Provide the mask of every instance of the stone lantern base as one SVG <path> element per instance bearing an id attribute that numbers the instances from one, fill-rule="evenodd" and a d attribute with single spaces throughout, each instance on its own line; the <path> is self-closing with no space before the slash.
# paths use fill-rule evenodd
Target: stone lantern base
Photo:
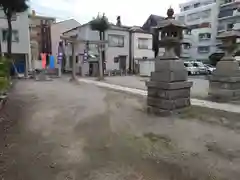
<path id="1" fill-rule="evenodd" d="M 148 111 L 156 114 L 163 115 L 168 115 L 177 110 L 190 106 L 190 89 L 193 83 L 187 81 L 188 75 L 183 62 L 177 58 L 173 59 L 168 59 L 156 59 L 155 64 L 155 71 L 151 73 L 150 81 L 146 82 L 146 85 L 148 89 L 148 98 L 147 96 Z"/>
<path id="2" fill-rule="evenodd" d="M 240 74 L 239 65 L 237 61 L 230 59 L 225 58 L 218 62 L 216 69 L 210 77 L 209 80 L 209 94 L 212 99 L 218 101 L 225 101 L 240 100 Z"/>

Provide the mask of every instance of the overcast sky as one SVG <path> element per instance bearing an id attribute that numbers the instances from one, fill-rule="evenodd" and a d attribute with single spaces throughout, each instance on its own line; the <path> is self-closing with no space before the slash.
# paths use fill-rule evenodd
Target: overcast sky
<path id="1" fill-rule="evenodd" d="M 146 21 L 150 14 L 154 14 L 159 15 L 166 16 L 167 9 L 171 6 L 175 9 L 175 13 L 179 12 L 179 4 L 188 1 L 186 0 L 141 0 L 143 1 L 135 0 L 117 0 L 119 1 L 113 0 L 81 0 L 31 0 L 31 9 L 35 10 L 37 14 L 42 15 L 46 15 L 55 17 L 59 20 L 63 20 L 73 18 L 80 22 L 81 24 L 85 23 L 89 21 L 99 13 L 105 13 L 109 20 L 114 23 L 116 22 L 116 18 L 119 14 L 121 16 L 122 24 L 127 25 L 137 25 L 141 26 Z"/>

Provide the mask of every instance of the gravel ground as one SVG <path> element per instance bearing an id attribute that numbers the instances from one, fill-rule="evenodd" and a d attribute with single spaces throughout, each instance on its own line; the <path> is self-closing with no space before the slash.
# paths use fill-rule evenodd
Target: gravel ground
<path id="1" fill-rule="evenodd" d="M 70 83 L 63 79 L 56 79 L 50 82 L 38 82 L 30 80 L 24 80 L 18 81 L 10 95 L 9 101 L 1 112 L 0 128 L 0 179 L 5 180 L 94 180 L 222 180 L 238 180 L 240 175 L 240 135 L 237 129 L 232 128 L 230 119 L 222 119 L 213 112 L 208 112 L 208 116 L 197 117 L 198 110 L 194 109 L 178 117 L 161 118 L 145 114 L 145 100 L 138 97 L 99 88 L 91 85 Z M 220 119 L 222 123 L 216 123 Z"/>

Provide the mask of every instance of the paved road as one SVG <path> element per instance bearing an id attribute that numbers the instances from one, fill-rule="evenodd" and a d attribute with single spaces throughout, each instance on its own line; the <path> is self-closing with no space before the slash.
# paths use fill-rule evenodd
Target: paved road
<path id="1" fill-rule="evenodd" d="M 149 179 L 156 180 L 169 180 L 176 179 L 180 180 L 221 179 L 238 180 L 240 175 L 240 135 L 229 128 L 231 123 L 227 119 L 223 119 L 223 123 L 228 123 L 226 127 L 221 126 L 219 120 L 223 115 L 216 117 L 214 113 L 207 114 L 205 118 L 201 117 L 201 121 L 190 119 L 195 116 L 190 115 L 181 120 L 177 117 L 161 118 L 147 115 L 144 107 L 145 103 L 143 99 L 125 94 L 111 91 L 82 83 L 78 85 L 60 79 L 50 82 L 39 82 L 28 80 L 19 81 L 14 88 L 4 109 L 0 114 L 0 179 L 9 180 L 67 180 L 143 180 Z M 211 123 L 204 122 L 207 118 Z M 201 116 L 207 113 L 200 112 Z M 234 124 L 234 128 L 240 127 Z"/>
<path id="2" fill-rule="evenodd" d="M 134 88 L 143 89 L 146 90 L 145 81 L 149 79 L 150 78 L 146 78 L 137 76 L 114 76 L 112 77 L 106 77 L 105 80 L 110 83 L 124 86 Z M 191 76 L 188 80 L 193 82 L 193 85 L 191 91 L 191 96 L 195 98 L 206 98 L 208 95 L 208 91 L 209 85 L 208 80 L 204 79 L 204 76 Z"/>

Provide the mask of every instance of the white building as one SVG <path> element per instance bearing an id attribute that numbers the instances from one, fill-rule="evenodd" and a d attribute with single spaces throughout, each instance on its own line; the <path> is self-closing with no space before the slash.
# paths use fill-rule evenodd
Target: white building
<path id="1" fill-rule="evenodd" d="M 218 23 L 218 7 L 217 3 L 213 0 L 193 0 L 195 1 L 191 1 L 181 4 L 180 5 L 181 12 L 177 15 L 177 19 L 182 22 L 186 24 L 191 30 L 191 36 L 186 36 L 191 44 L 191 48 L 190 49 L 186 48 L 187 49 L 182 51 L 188 51 L 193 61 L 194 60 L 199 60 L 203 61 L 208 60 L 209 55 L 210 55 L 216 51 L 216 39 Z"/>
<path id="2" fill-rule="evenodd" d="M 31 61 L 28 61 L 31 59 L 30 46 L 29 26 L 28 12 L 26 11 L 27 12 L 19 13 L 13 18 L 12 23 L 12 56 L 16 62 L 16 63 L 21 61 L 23 65 L 26 59 L 30 68 L 31 66 Z M 5 16 L 4 12 L 0 9 L 0 40 L 2 47 L 2 52 L 5 53 L 7 52 L 7 31 L 8 25 Z"/>
<path id="3" fill-rule="evenodd" d="M 130 63 L 129 48 L 130 50 L 129 42 L 130 36 L 129 29 L 128 27 L 112 25 L 112 23 L 110 27 L 105 33 L 105 40 L 108 41 L 108 42 L 105 49 L 105 67 L 106 71 L 119 70 L 127 71 L 129 68 Z M 80 61 L 78 61 L 78 65 L 79 67 L 83 65 L 84 64 L 85 68 L 84 72 L 85 71 L 88 63 L 83 63 L 83 57 L 82 55 L 87 48 L 87 44 L 86 41 L 99 41 L 99 33 L 100 32 L 91 30 L 90 24 L 88 23 L 83 25 L 66 32 L 62 35 L 69 36 L 77 34 L 78 40 L 81 40 L 85 42 L 81 43 L 78 43 L 75 48 L 76 50 L 76 55 Z M 88 48 L 89 52 L 95 52 L 97 56 L 97 52 L 96 45 L 92 44 L 90 44 Z M 70 61 L 66 63 L 66 67 L 70 70 L 72 67 L 71 59 Z M 71 54 L 71 48 L 68 49 L 68 54 Z"/>
<path id="4" fill-rule="evenodd" d="M 141 76 L 149 76 L 150 74 L 150 72 L 154 71 L 154 64 L 155 62 L 153 61 L 154 55 L 154 53 L 152 49 L 152 34 L 141 29 L 143 28 L 135 26 L 131 28 L 130 27 L 130 32 L 131 40 L 130 44 L 131 44 L 130 54 L 131 58 L 132 66 L 135 72 L 139 72 Z"/>

